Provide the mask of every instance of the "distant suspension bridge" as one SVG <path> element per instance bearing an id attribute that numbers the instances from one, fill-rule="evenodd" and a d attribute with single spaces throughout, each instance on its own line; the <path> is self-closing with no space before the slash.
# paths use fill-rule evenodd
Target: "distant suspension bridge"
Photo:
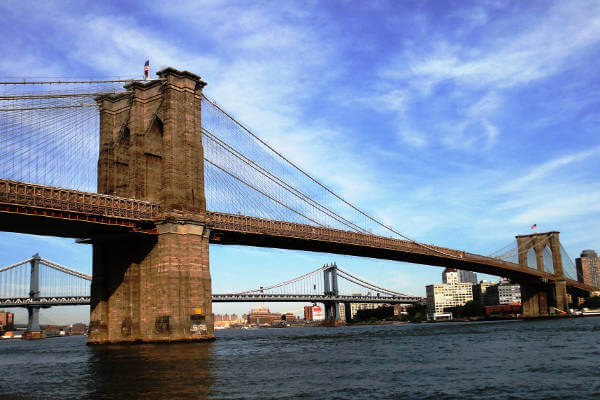
<path id="1" fill-rule="evenodd" d="M 424 301 L 423 297 L 404 294 L 369 282 L 340 268 L 335 263 L 318 268 L 313 271 L 278 284 L 251 290 L 225 294 L 212 294 L 212 302 L 320 302 L 325 305 L 327 318 L 339 319 L 336 304 L 344 304 L 357 303 L 414 304 Z M 30 258 L 0 269 L 0 308 L 19 307 L 27 308 L 29 313 L 28 330 L 39 330 L 39 309 L 53 306 L 90 305 L 90 284 L 93 277 L 45 259 L 36 254 Z"/>

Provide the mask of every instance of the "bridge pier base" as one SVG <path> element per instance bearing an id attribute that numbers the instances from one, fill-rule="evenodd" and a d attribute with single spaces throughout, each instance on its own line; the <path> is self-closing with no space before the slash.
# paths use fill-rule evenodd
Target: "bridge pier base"
<path id="1" fill-rule="evenodd" d="M 158 225 L 159 234 L 154 238 L 130 238 L 126 240 L 97 241 L 94 245 L 94 268 L 92 284 L 91 310 L 89 344 L 136 342 L 164 342 L 214 340 L 212 314 L 211 281 L 209 270 L 209 246 L 208 231 L 203 225 L 165 222 Z"/>
<path id="2" fill-rule="evenodd" d="M 566 281 L 564 280 L 554 281 L 553 287 L 554 307 L 560 312 L 568 312 L 568 301 Z"/>
<path id="3" fill-rule="evenodd" d="M 523 309 L 523 315 L 526 317 L 534 317 L 545 316 L 559 312 L 566 312 L 568 308 L 566 285 L 566 281 L 557 281 L 549 283 L 521 283 L 521 294 Z"/>
<path id="4" fill-rule="evenodd" d="M 521 298 L 523 310 L 523 315 L 526 317 L 534 317 L 546 315 L 548 314 L 548 300 L 547 291 L 545 285 L 530 283 L 521 283 Z"/>
<path id="5" fill-rule="evenodd" d="M 325 319 L 328 321 L 334 321 L 339 319 L 338 303 L 334 302 L 326 302 L 324 303 L 325 309 Z"/>
<path id="6" fill-rule="evenodd" d="M 23 339 L 41 339 L 45 337 L 44 333 L 41 329 L 39 323 L 39 315 L 40 307 L 32 306 L 34 307 L 27 307 L 28 313 L 28 323 L 26 332 L 22 336 Z"/>
<path id="7" fill-rule="evenodd" d="M 324 303 L 325 309 L 325 318 L 324 325 L 329 326 L 340 326 L 345 325 L 345 321 L 342 320 L 339 310 L 339 302 L 329 301 Z"/>
<path id="8" fill-rule="evenodd" d="M 345 323 L 350 323 L 352 319 L 351 312 L 351 303 L 343 303 L 344 305 Z"/>

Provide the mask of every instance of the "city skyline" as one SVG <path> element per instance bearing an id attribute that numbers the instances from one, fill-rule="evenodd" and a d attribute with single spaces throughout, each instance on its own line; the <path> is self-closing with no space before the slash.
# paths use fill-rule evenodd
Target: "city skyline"
<path id="1" fill-rule="evenodd" d="M 178 4 L 165 8 L 150 0 L 145 8 L 112 2 L 90 5 L 47 3 L 29 6 L 10 1 L 0 5 L 3 17 L 0 67 L 5 77 L 75 77 L 142 76 L 144 62 L 149 58 L 152 78 L 159 67 L 167 65 L 197 73 L 209 84 L 204 90 L 270 144 L 352 202 L 416 240 L 488 255 L 537 224 L 537 231 L 558 230 L 572 260 L 584 249 L 600 250 L 600 240 L 596 232 L 599 204 L 600 139 L 595 132 L 599 97 L 592 89 L 600 76 L 594 65 L 600 50 L 599 4 L 592 2 L 523 3 L 519 2 L 397 4 L 388 2 L 319 5 L 313 4 L 246 7 L 213 0 L 182 12 Z M 425 295 L 425 285 L 441 281 L 441 268 L 344 256 L 283 250 L 211 245 L 211 270 L 214 292 L 238 291 L 280 282 L 332 262 L 375 283 L 411 294 Z M 91 246 L 64 239 L 0 233 L 0 265 L 8 265 L 39 252 L 43 257 L 91 274 Z M 42 319 L 78 322 L 87 310 L 58 307 L 42 313 Z M 242 313 L 256 305 L 214 305 L 214 313 Z"/>

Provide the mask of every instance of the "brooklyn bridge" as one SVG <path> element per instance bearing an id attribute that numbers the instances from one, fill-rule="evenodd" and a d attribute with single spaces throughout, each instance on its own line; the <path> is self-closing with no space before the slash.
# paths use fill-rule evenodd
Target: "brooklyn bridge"
<path id="1" fill-rule="evenodd" d="M 147 81 L 36 81 L 2 82 L 0 97 L 0 231 L 68 237 L 93 246 L 93 271 L 89 301 L 91 306 L 89 344 L 143 341 L 184 341 L 213 339 L 211 278 L 209 268 L 209 244 L 242 245 L 324 252 L 457 268 L 507 277 L 521 284 L 524 315 L 538 316 L 547 314 L 550 308 L 567 309 L 567 294 L 584 298 L 597 289 L 577 281 L 574 267 L 560 243 L 558 231 L 519 236 L 497 253 L 487 256 L 418 242 L 399 232 L 352 204 L 266 143 L 203 92 L 206 83 L 190 72 L 167 68 L 158 72 L 158 78 Z"/>

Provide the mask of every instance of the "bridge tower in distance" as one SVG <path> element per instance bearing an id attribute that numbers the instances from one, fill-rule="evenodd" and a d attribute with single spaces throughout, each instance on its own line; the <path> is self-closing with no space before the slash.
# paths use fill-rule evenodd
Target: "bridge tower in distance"
<path id="1" fill-rule="evenodd" d="M 27 329 L 23 335 L 23 339 L 40 339 L 45 337 L 39 323 L 39 316 L 40 306 L 27 306 L 28 316 L 28 322 Z M 31 264 L 30 287 L 29 298 L 33 300 L 39 300 L 40 295 L 39 280 L 39 268 L 41 257 L 36 253 L 32 258 L 30 264 Z"/>
<path id="2" fill-rule="evenodd" d="M 206 204 L 204 186 L 204 157 L 201 126 L 201 109 L 202 89 L 206 84 L 196 75 L 189 72 L 166 68 L 157 73 L 160 79 L 144 82 L 133 82 L 125 85 L 126 92 L 98 97 L 100 108 L 100 149 L 98 165 L 98 193 L 158 202 L 161 207 L 161 217 L 156 222 L 157 235 L 134 233 L 93 238 L 93 277 L 91 291 L 90 344 L 129 342 L 148 342 L 205 340 L 214 338 L 209 265 L 209 233 L 205 226 L 206 216 Z"/>
<path id="3" fill-rule="evenodd" d="M 339 295 L 337 269 L 337 265 L 335 264 L 327 265 L 323 271 L 324 285 L 324 295 L 336 297 Z M 325 320 L 332 324 L 341 324 L 341 319 L 339 309 L 339 302 L 335 301 L 324 301 L 325 313 Z"/>
<path id="4" fill-rule="evenodd" d="M 544 259 L 544 250 L 548 247 L 552 255 L 552 261 L 554 272 L 556 279 L 552 282 L 521 282 L 521 294 L 524 316 L 534 316 L 547 315 L 550 307 L 554 307 L 562 311 L 566 311 L 568 307 L 567 291 L 565 277 L 562 262 L 561 248 L 559 238 L 559 232 L 555 231 L 516 236 L 518 252 L 518 261 L 521 266 L 536 269 L 543 272 L 545 271 Z M 528 254 L 531 250 L 535 255 L 535 265 L 528 264 L 534 260 L 528 260 Z"/>

